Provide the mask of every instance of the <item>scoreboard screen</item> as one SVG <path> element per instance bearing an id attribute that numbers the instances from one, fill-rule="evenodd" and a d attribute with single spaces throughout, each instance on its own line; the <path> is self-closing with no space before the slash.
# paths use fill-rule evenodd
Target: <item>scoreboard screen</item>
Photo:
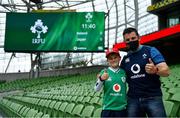
<path id="1" fill-rule="evenodd" d="M 105 20 L 105 16 L 104 12 L 62 12 L 56 13 L 58 12 L 50 13 L 7 13 L 6 16 L 5 42 L 4 47 L 5 52 L 104 52 L 104 40 Z"/>

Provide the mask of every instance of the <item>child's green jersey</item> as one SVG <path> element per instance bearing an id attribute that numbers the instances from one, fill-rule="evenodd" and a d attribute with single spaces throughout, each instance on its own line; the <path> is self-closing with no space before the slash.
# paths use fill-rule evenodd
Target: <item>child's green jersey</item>
<path id="1" fill-rule="evenodd" d="M 103 91 L 104 89 L 103 104 L 103 110 L 121 110 L 125 109 L 127 104 L 126 91 L 126 74 L 124 70 L 119 68 L 117 71 L 116 69 L 116 71 L 109 67 L 107 70 L 109 77 L 108 79 L 103 82 L 104 87 Z M 100 74 L 102 75 L 104 72 L 104 70 L 102 70 Z"/>

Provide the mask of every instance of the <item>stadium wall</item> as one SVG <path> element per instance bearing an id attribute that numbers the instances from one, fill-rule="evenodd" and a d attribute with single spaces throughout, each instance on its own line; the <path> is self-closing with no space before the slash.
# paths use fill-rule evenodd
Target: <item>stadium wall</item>
<path id="1" fill-rule="evenodd" d="M 54 77 L 64 75 L 70 75 L 81 74 L 85 74 L 93 72 L 97 72 L 106 67 L 107 66 L 89 66 L 87 67 L 80 67 L 68 69 L 62 69 L 54 70 L 42 71 L 39 73 L 39 77 Z M 28 72 L 22 72 L 18 73 L 1 73 L 0 76 L 0 80 L 11 81 L 18 79 L 30 79 L 31 77 L 30 73 Z"/>

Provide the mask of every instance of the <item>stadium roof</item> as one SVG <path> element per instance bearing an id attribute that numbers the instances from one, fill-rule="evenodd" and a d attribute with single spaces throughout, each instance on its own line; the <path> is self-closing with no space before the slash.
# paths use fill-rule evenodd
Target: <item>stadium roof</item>
<path id="1" fill-rule="evenodd" d="M 164 29 L 159 31 L 154 32 L 147 35 L 142 36 L 140 40 L 140 43 L 143 44 L 152 44 L 157 42 L 155 41 L 160 41 L 162 42 L 163 40 L 167 42 L 171 41 L 169 42 L 173 41 L 174 38 L 180 37 L 180 24 L 173 26 L 169 28 Z M 122 42 L 120 43 L 118 43 L 113 46 L 115 48 L 117 48 L 121 50 L 126 50 L 126 43 Z M 167 41 L 168 40 L 170 41 Z"/>

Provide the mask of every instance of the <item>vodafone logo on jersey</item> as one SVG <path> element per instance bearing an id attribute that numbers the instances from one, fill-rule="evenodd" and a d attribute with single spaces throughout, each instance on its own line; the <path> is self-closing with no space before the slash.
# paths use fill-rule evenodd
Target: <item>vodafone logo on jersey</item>
<path id="1" fill-rule="evenodd" d="M 143 73 L 141 74 L 138 73 L 142 70 L 141 69 L 139 64 L 133 64 L 131 67 L 131 71 L 132 71 L 134 75 L 129 78 L 133 79 L 140 78 L 147 76 Z"/>
<path id="2" fill-rule="evenodd" d="M 135 74 L 139 73 L 140 71 L 140 66 L 137 64 L 133 64 L 131 67 L 131 71 Z"/>
<path id="3" fill-rule="evenodd" d="M 114 84 L 113 89 L 115 92 L 119 92 L 121 90 L 121 86 L 118 84 Z"/>

